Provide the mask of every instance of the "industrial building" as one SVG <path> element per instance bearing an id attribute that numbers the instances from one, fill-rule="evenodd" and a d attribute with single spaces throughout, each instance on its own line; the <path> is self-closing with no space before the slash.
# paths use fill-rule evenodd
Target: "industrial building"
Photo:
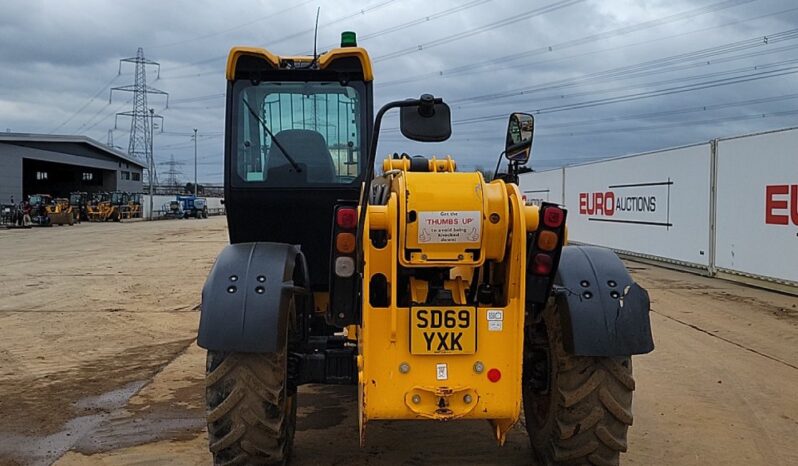
<path id="1" fill-rule="evenodd" d="M 0 204 L 10 202 L 12 196 L 16 203 L 31 194 L 47 194 L 57 197 L 68 197 L 70 192 L 82 191 L 91 193 L 116 191 L 141 192 L 144 165 L 121 151 L 107 146 L 85 136 L 73 136 L 13 133 L 0 133 Z"/>

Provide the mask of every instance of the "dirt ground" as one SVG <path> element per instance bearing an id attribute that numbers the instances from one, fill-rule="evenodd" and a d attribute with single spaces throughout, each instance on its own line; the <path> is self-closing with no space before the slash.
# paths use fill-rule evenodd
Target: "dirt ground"
<path id="1" fill-rule="evenodd" d="M 0 464 L 210 464 L 204 428 L 203 397 L 204 352 L 195 345 L 200 288 L 217 252 L 227 243 L 224 218 L 204 220 L 91 224 L 30 230 L 0 231 L 0 421 Z M 641 264 L 629 263 L 632 273 L 651 294 L 656 351 L 634 359 L 637 388 L 634 404 L 635 418 L 623 463 L 645 465 L 798 465 L 798 298 Z M 356 393 L 352 387 L 302 386 L 294 464 L 531 464 L 527 437 L 521 426 L 513 429 L 503 449 L 494 444 L 487 423 L 370 423 L 365 448 L 357 447 Z"/>

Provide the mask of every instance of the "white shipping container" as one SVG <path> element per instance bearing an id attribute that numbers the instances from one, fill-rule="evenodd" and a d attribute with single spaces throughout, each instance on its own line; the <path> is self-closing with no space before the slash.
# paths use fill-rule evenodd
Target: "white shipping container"
<path id="1" fill-rule="evenodd" d="M 564 200 L 563 195 L 563 179 L 564 169 L 556 169 L 547 171 L 526 173 L 519 175 L 519 187 L 527 205 L 539 205 L 543 202 L 547 202 L 559 204 L 563 204 Z"/>
<path id="2" fill-rule="evenodd" d="M 700 144 L 565 168 L 565 205 L 568 210 L 569 237 L 574 241 L 598 245 L 645 256 L 651 256 L 694 266 L 709 267 L 710 262 L 710 184 L 711 144 Z"/>
<path id="3" fill-rule="evenodd" d="M 716 264 L 719 269 L 798 283 L 798 129 L 793 129 L 717 141 L 717 156 Z"/>

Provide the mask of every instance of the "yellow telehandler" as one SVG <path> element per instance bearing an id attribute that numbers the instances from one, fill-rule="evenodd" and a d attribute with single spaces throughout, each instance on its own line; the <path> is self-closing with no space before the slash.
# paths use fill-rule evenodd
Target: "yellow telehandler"
<path id="1" fill-rule="evenodd" d="M 234 47 L 228 56 L 225 155 L 225 205 L 231 243 L 219 255 L 203 287 L 198 344 L 207 350 L 206 394 L 209 447 L 217 464 L 283 464 L 289 459 L 296 427 L 297 387 L 308 382 L 357 385 L 361 445 L 371 420 L 486 420 L 499 445 L 524 412 L 533 455 L 544 464 L 618 464 L 632 420 L 632 355 L 653 351 L 648 297 L 611 250 L 567 244 L 566 209 L 558 205 L 525 206 L 517 184 L 518 171 L 530 157 L 534 126 L 532 114 L 510 113 L 505 148 L 507 172 L 488 182 L 480 172 L 459 171 L 453 156 L 388 156 L 375 176 L 377 145 L 384 114 L 398 110 L 401 135 L 416 142 L 443 142 L 451 135 L 450 109 L 443 100 L 430 95 L 387 103 L 374 115 L 371 60 L 352 32 L 344 32 L 340 46 L 317 56 L 279 56 L 262 48 Z"/>
<path id="2" fill-rule="evenodd" d="M 45 206 L 46 211 L 52 225 L 73 225 L 75 220 L 73 210 L 68 198 L 56 198 L 51 201 L 51 203 Z"/>
<path id="3" fill-rule="evenodd" d="M 87 217 L 90 222 L 103 222 L 110 221 L 119 222 L 121 218 L 120 208 L 115 199 L 119 193 L 94 193 L 92 200 L 87 205 Z"/>

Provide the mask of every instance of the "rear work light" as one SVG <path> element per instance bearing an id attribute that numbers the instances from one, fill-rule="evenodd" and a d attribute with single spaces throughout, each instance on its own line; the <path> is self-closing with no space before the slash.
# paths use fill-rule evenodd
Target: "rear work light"
<path id="1" fill-rule="evenodd" d="M 347 278 L 351 277 L 354 273 L 355 269 L 354 259 L 350 257 L 343 256 L 336 258 L 335 263 L 335 273 L 338 277 Z"/>
<path id="2" fill-rule="evenodd" d="M 350 207 L 342 207 L 337 210 L 336 215 L 336 223 L 339 228 L 346 229 L 354 229 L 357 225 L 357 209 Z"/>
<path id="3" fill-rule="evenodd" d="M 355 251 L 356 239 L 353 233 L 344 232 L 340 233 L 336 236 L 336 248 L 337 252 L 344 254 L 350 254 Z"/>
<path id="4" fill-rule="evenodd" d="M 551 256 L 543 253 L 535 254 L 533 265 L 533 273 L 536 275 L 548 275 L 552 272 L 553 261 Z"/>
<path id="5" fill-rule="evenodd" d="M 544 210 L 543 217 L 543 222 L 547 227 L 552 228 L 558 228 L 562 225 L 564 218 L 564 214 L 563 210 L 557 207 L 548 207 Z"/>

